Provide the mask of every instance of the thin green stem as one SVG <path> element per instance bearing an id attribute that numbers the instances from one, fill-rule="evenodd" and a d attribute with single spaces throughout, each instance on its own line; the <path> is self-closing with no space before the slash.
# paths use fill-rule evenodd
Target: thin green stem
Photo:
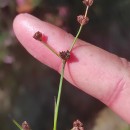
<path id="1" fill-rule="evenodd" d="M 15 125 L 21 130 L 23 130 L 23 128 L 18 124 L 16 120 L 12 119 L 14 120 L 12 120 Z"/>
<path id="2" fill-rule="evenodd" d="M 62 60 L 62 67 L 60 80 L 58 94 L 56 104 L 54 112 L 54 121 L 53 130 L 56 130 L 57 128 L 57 123 L 58 115 L 60 100 L 61 94 L 63 81 L 64 75 L 64 70 L 66 62 L 65 60 Z"/>
<path id="3" fill-rule="evenodd" d="M 69 50 L 71 53 L 71 51 L 73 48 L 79 35 L 82 29 L 83 25 L 80 25 L 79 29 L 73 41 Z"/>
<path id="4" fill-rule="evenodd" d="M 84 16 L 86 17 L 88 12 L 89 6 L 86 7 L 85 15 Z"/>
<path id="5" fill-rule="evenodd" d="M 57 130 L 57 123 L 58 117 L 59 107 L 61 95 L 63 80 L 64 76 L 64 72 L 66 61 L 62 59 L 62 67 L 60 80 L 58 94 L 57 99 L 55 103 L 54 114 L 54 121 L 53 130 Z M 82 29 L 83 25 L 80 25 L 79 29 L 73 41 L 69 50 L 71 52 L 73 48 L 80 33 Z M 58 53 L 56 52 L 55 51 L 55 50 L 46 44 L 47 47 L 54 53 L 59 57 L 60 57 Z M 88 10 L 88 5 L 85 12 L 85 15 L 84 15 L 86 18 Z"/>
<path id="6" fill-rule="evenodd" d="M 73 41 L 69 50 L 71 52 L 77 40 L 77 38 L 78 38 L 83 26 L 84 25 L 80 25 L 79 29 Z M 86 17 L 87 15 L 89 6 L 87 6 L 86 9 L 84 16 Z"/>
<path id="7" fill-rule="evenodd" d="M 46 43 L 42 42 L 44 45 L 56 55 L 59 57 L 61 57 L 59 55 L 54 48 L 53 48 Z"/>

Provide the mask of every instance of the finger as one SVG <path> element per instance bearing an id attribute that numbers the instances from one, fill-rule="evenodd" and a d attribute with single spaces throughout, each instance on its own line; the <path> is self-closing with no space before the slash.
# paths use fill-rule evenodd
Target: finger
<path id="1" fill-rule="evenodd" d="M 65 78 L 74 85 L 80 89 L 91 95 L 95 97 L 107 105 L 126 120 L 130 123 L 130 111 L 129 113 L 130 107 L 130 70 L 129 63 L 124 59 L 118 57 L 99 48 L 89 44 L 81 40 L 78 40 L 72 52 L 71 58 L 67 63 L 65 70 Z M 26 14 L 21 14 L 16 17 L 13 25 L 15 34 L 19 40 L 28 52 L 41 62 L 58 71 L 60 71 L 61 66 L 61 62 L 60 58 L 55 55 L 47 49 L 44 45 L 37 41 L 32 37 L 35 32 L 39 31 L 48 37 L 48 44 L 56 50 L 57 52 L 62 51 L 66 51 L 70 46 L 73 40 L 73 36 L 58 28 L 48 23 L 42 21 L 30 15 Z"/>

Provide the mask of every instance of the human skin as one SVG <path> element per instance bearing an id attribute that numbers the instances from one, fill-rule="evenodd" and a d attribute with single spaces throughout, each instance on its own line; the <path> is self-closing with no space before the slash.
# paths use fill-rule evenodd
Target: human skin
<path id="1" fill-rule="evenodd" d="M 80 89 L 90 95 L 96 98 L 105 104 L 109 107 L 116 113 L 129 123 L 130 123 L 130 64 L 125 58 L 121 58 L 102 49 L 83 41 L 78 39 L 72 51 L 72 55 L 67 62 L 65 69 L 65 79 L 67 80 L 76 87 Z M 28 52 L 42 63 L 47 65 L 55 70 L 59 72 L 61 71 L 61 59 L 54 54 L 40 42 L 34 39 L 33 36 L 38 30 L 48 37 L 47 43 L 57 51 L 57 52 L 64 51 L 68 50 L 74 38 L 72 35 L 55 26 L 48 23 L 42 21 L 28 14 L 19 14 L 14 20 L 13 26 L 14 30 L 16 36 L 20 42 Z"/>

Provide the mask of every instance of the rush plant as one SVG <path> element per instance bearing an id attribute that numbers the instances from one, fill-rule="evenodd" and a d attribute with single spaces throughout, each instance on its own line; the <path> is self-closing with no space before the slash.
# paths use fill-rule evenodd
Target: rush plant
<path id="1" fill-rule="evenodd" d="M 37 31 L 33 36 L 33 38 L 39 41 L 44 45 L 57 56 L 61 59 L 62 65 L 60 76 L 59 86 L 58 93 L 55 103 L 54 113 L 54 117 L 53 130 L 57 130 L 57 125 L 59 110 L 60 100 L 62 89 L 62 87 L 64 75 L 65 66 L 67 62 L 70 58 L 72 53 L 71 53 L 73 49 L 73 47 L 74 47 L 79 36 L 84 25 L 88 23 L 89 19 L 87 16 L 89 7 L 93 4 L 93 0 L 84 0 L 82 1 L 86 8 L 85 11 L 86 12 L 82 15 L 77 16 L 77 21 L 78 21 L 80 25 L 76 35 L 74 38 L 73 42 L 71 43 L 70 48 L 67 49 L 69 50 L 64 50 L 60 52 L 58 52 L 55 50 L 50 46 L 49 46 L 47 42 L 47 38 L 45 34 L 44 34 L 38 30 Z M 83 124 L 78 120 L 76 120 L 73 124 L 73 128 L 71 129 L 76 130 L 83 130 Z M 13 122 L 14 122 L 16 126 L 18 126 L 20 130 L 30 130 L 28 129 L 23 128 L 23 126 L 21 127 L 14 119 Z M 27 125 L 25 126 L 28 126 L 26 121 L 23 123 Z"/>

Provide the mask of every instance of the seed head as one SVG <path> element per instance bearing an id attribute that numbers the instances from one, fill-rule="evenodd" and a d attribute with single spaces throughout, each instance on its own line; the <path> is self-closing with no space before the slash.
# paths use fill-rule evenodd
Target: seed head
<path id="1" fill-rule="evenodd" d="M 90 18 L 83 16 L 85 15 L 81 15 L 77 16 L 77 21 L 82 25 L 84 25 L 88 23 L 89 19 Z"/>
<path id="2" fill-rule="evenodd" d="M 33 38 L 39 41 L 41 41 L 45 43 L 47 42 L 47 36 L 43 35 L 41 32 L 37 31 L 33 36 Z"/>
<path id="3" fill-rule="evenodd" d="M 83 0 L 83 3 L 87 6 L 91 6 L 93 4 L 93 0 Z"/>
<path id="4" fill-rule="evenodd" d="M 59 52 L 60 57 L 64 60 L 66 61 L 67 60 L 70 58 L 70 52 L 68 50 L 66 51 Z"/>
<path id="5" fill-rule="evenodd" d="M 82 121 L 81 123 L 79 120 L 77 120 L 73 122 L 73 127 L 83 127 Z"/>
<path id="6" fill-rule="evenodd" d="M 25 120 L 22 124 L 22 126 L 23 130 L 31 130 L 30 126 L 29 125 Z"/>
<path id="7" fill-rule="evenodd" d="M 38 31 L 33 35 L 33 38 L 37 40 L 42 41 L 42 33 Z"/>
<path id="8" fill-rule="evenodd" d="M 84 128 L 82 122 L 81 122 L 78 120 L 77 120 L 73 122 L 73 126 L 72 130 L 84 130 Z"/>

